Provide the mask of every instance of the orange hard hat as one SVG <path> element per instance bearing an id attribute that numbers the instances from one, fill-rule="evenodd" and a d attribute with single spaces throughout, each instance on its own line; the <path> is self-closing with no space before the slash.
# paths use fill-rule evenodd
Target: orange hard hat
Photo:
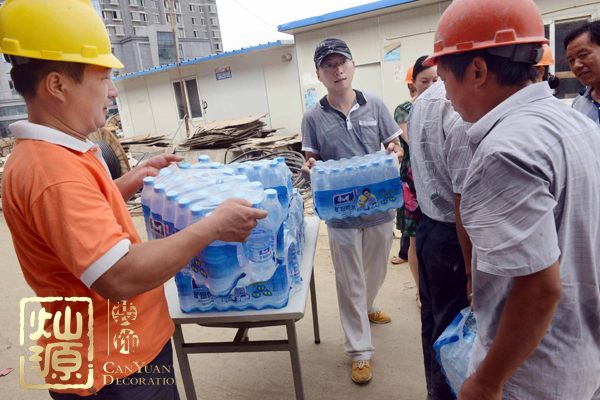
<path id="1" fill-rule="evenodd" d="M 406 84 L 414 84 L 413 78 L 412 77 L 413 75 L 414 65 L 411 65 L 407 72 L 406 78 L 404 82 Z"/>
<path id="2" fill-rule="evenodd" d="M 542 66 L 547 66 L 554 65 L 555 63 L 553 56 L 553 54 L 551 49 L 547 44 L 543 44 L 543 56 L 539 63 L 535 65 L 537 66 L 535 67 Z"/>
<path id="3" fill-rule="evenodd" d="M 543 44 L 548 42 L 544 35 L 544 24 L 539 10 L 533 0 L 454 0 L 441 17 L 434 37 L 434 51 L 423 64 L 428 66 L 435 65 L 437 58 L 446 55 L 482 49 L 487 49 L 510 45 L 533 44 Z M 537 52 L 539 48 L 532 47 L 532 51 Z M 526 54 L 526 60 L 529 60 L 530 54 Z M 515 60 L 529 62 L 522 59 Z M 501 56 L 511 57 L 505 54 Z"/>

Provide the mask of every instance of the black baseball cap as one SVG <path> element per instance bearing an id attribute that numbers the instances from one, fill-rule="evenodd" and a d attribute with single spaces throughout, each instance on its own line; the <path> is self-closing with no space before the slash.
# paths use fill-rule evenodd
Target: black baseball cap
<path id="1" fill-rule="evenodd" d="M 335 38 L 327 38 L 318 44 L 315 51 L 314 58 L 315 65 L 318 70 L 323 61 L 326 57 L 332 54 L 339 54 L 348 58 L 348 59 L 352 59 L 352 56 L 350 50 L 347 45 L 343 40 Z"/>

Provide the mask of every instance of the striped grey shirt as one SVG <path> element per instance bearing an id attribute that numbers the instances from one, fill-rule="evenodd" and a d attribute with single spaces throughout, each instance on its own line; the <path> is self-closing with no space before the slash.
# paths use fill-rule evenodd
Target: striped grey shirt
<path id="1" fill-rule="evenodd" d="M 461 194 L 463 182 L 471 160 L 471 152 L 466 130 L 470 125 L 463 121 L 446 98 L 445 86 L 442 80 L 438 80 L 435 84 L 425 91 L 416 101 L 408 119 L 408 134 L 412 172 L 417 194 L 417 200 L 423 213 L 433 220 L 449 223 L 455 223 L 455 214 L 453 193 Z"/>
<path id="2" fill-rule="evenodd" d="M 591 93 L 592 86 L 588 86 L 575 98 L 572 104 L 572 108 L 584 114 L 594 121 L 596 124 L 600 124 L 600 104 L 591 98 L 590 91 Z"/>
<path id="3" fill-rule="evenodd" d="M 600 399 L 600 156 L 600 129 L 593 121 L 554 98 L 547 83 L 541 82 L 522 89 L 500 104 L 471 127 L 467 132 L 474 147 L 472 163 L 465 179 L 461 202 L 462 221 L 473 243 L 474 252 L 472 272 L 474 305 L 478 331 L 473 349 L 469 372 L 473 373 L 485 357 L 496 335 L 506 301 L 512 290 L 515 278 L 534 274 L 547 268 L 559 260 L 563 293 L 550 326 L 542 341 L 533 353 L 517 370 L 505 385 L 503 398 L 524 400 L 545 399 Z"/>

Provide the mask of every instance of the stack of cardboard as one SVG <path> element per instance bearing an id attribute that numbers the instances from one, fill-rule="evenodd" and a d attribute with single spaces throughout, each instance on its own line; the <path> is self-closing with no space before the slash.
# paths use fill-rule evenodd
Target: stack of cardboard
<path id="1" fill-rule="evenodd" d="M 261 121 L 267 114 L 262 114 L 248 117 L 244 117 L 228 120 L 216 120 L 197 127 L 191 137 L 181 143 L 179 147 L 186 150 L 195 149 L 220 148 L 227 148 L 233 145 L 240 145 L 247 142 L 247 139 L 254 138 L 261 138 L 273 133 L 276 130 L 262 130 L 266 124 Z"/>
<path id="2" fill-rule="evenodd" d="M 128 137 L 118 140 L 125 151 L 126 152 L 130 152 L 130 147 L 136 145 L 152 146 L 161 147 L 168 147 L 170 143 L 170 139 L 165 135 L 158 135 L 145 134 L 132 137 Z"/>

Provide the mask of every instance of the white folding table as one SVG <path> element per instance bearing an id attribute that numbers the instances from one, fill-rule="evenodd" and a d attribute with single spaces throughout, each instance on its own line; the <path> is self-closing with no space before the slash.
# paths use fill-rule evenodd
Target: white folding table
<path id="1" fill-rule="evenodd" d="M 313 264 L 319 227 L 319 218 L 310 216 L 306 221 L 304 254 L 300 269 L 302 280 L 300 288 L 291 293 L 286 307 L 279 309 L 271 309 L 199 313 L 183 313 L 180 308 L 175 281 L 170 282 L 165 289 L 170 314 L 175 324 L 175 331 L 173 337 L 186 394 L 188 400 L 197 400 L 193 379 L 188 357 L 189 354 L 206 353 L 259 352 L 286 351 L 290 352 L 296 399 L 304 399 L 304 391 L 295 322 L 304 317 L 309 289 L 311 293 L 311 297 L 315 343 L 320 343 L 316 296 L 313 269 Z M 234 328 L 238 330 L 232 342 L 208 342 L 188 343 L 184 341 L 181 324 L 195 324 L 207 327 Z M 249 328 L 266 327 L 273 326 L 286 326 L 287 332 L 287 340 L 272 340 L 250 341 L 247 336 Z"/>

